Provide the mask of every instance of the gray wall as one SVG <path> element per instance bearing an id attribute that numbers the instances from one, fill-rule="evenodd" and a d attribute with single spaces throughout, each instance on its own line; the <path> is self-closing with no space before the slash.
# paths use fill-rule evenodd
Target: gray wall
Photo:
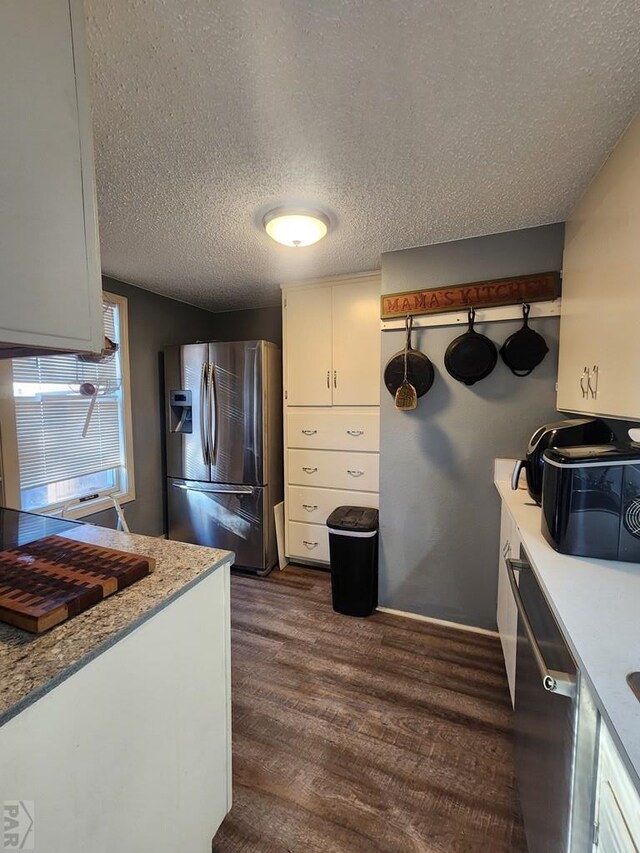
<path id="1" fill-rule="evenodd" d="M 213 315 L 214 338 L 223 341 L 264 339 L 272 342 L 282 349 L 282 308 L 278 306 L 217 313 Z"/>
<path id="2" fill-rule="evenodd" d="M 500 360 L 491 376 L 469 388 L 455 381 L 446 371 L 442 360 L 448 343 L 464 330 L 453 326 L 427 328 L 414 333 L 414 345 L 428 354 L 437 369 L 435 383 L 413 413 L 395 411 L 392 398 L 383 386 L 381 404 L 381 460 L 380 483 L 381 518 L 380 603 L 384 606 L 485 628 L 495 628 L 499 517 L 499 501 L 492 482 L 494 457 L 519 457 L 535 427 L 556 418 L 555 397 L 559 323 L 557 318 L 544 318 L 533 325 L 546 338 L 550 351 L 541 365 L 527 378 L 516 378 Z M 387 293 L 561 269 L 564 227 L 560 224 L 382 254 L 382 292 Z M 522 323 L 508 321 L 477 326 L 499 346 Z M 382 365 L 404 345 L 402 332 L 382 332 Z"/>
<path id="3" fill-rule="evenodd" d="M 204 340 L 235 340 L 264 338 L 281 344 L 281 308 L 256 309 L 215 314 L 106 277 L 102 280 L 104 290 L 119 294 L 128 298 L 129 340 L 136 500 L 125 505 L 125 513 L 132 532 L 160 536 L 166 531 L 164 439 L 164 416 L 162 390 L 161 351 L 166 346 Z M 114 511 L 106 511 L 87 518 L 91 522 L 110 527 L 115 524 Z"/>

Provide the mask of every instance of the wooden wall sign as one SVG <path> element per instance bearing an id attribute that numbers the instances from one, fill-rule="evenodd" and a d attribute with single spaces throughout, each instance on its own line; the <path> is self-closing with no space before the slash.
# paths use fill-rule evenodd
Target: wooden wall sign
<path id="1" fill-rule="evenodd" d="M 538 274 L 514 277 L 384 295 L 381 299 L 381 319 L 391 319 L 408 315 L 434 314 L 464 310 L 472 306 L 476 308 L 508 305 L 556 299 L 560 294 L 560 276 L 558 272 L 547 272 Z"/>

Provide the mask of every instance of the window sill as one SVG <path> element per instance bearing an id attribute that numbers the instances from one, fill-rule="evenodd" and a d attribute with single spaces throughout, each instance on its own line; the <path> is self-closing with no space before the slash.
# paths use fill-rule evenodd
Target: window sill
<path id="1" fill-rule="evenodd" d="M 114 510 L 113 501 L 108 497 L 100 497 L 94 500 L 88 501 L 79 505 L 75 505 L 64 513 L 64 518 L 72 520 L 79 520 L 88 516 L 108 510 Z M 120 494 L 116 492 L 115 496 L 120 504 L 124 505 L 135 500 L 135 493 L 130 492 Z M 58 517 L 61 517 L 62 506 L 57 506 L 34 511 L 35 512 Z"/>

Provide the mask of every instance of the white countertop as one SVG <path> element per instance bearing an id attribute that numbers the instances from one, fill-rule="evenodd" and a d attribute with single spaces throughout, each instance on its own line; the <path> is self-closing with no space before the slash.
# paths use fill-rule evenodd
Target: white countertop
<path id="1" fill-rule="evenodd" d="M 640 564 L 590 559 L 559 554 L 546 542 L 541 531 L 541 510 L 531 500 L 526 490 L 513 491 L 509 482 L 502 478 L 501 459 L 496 464 L 496 487 L 518 526 L 525 549 L 536 575 L 580 669 L 590 686 L 594 697 L 636 785 L 640 790 L 640 703 L 626 683 L 626 674 L 640 669 Z"/>

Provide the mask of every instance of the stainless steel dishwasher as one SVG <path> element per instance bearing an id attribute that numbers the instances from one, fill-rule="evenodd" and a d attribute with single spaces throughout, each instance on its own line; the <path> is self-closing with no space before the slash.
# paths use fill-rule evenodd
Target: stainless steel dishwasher
<path id="1" fill-rule="evenodd" d="M 518 610 L 518 628 L 515 699 L 515 750 L 516 772 L 529 853 L 583 853 L 591 847 L 597 725 L 598 715 L 586 689 L 582 689 L 579 671 L 525 555 L 521 550 L 521 560 L 508 560 L 509 578 Z"/>

